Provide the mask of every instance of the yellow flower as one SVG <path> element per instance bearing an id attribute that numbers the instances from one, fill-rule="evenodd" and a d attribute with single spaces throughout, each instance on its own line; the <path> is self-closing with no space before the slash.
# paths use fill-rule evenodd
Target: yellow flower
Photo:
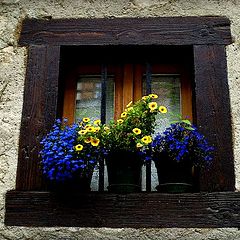
<path id="1" fill-rule="evenodd" d="M 151 136 L 144 136 L 141 140 L 144 144 L 148 144 L 152 142 L 152 140 Z"/>
<path id="2" fill-rule="evenodd" d="M 151 136 L 147 136 L 148 138 L 148 143 L 151 143 L 152 141 L 152 137 Z"/>
<path id="3" fill-rule="evenodd" d="M 147 100 L 148 98 L 148 96 L 143 96 L 142 98 L 143 100 Z"/>
<path id="4" fill-rule="evenodd" d="M 123 112 L 121 115 L 121 118 L 125 118 L 127 116 L 127 112 Z"/>
<path id="5" fill-rule="evenodd" d="M 84 141 L 86 143 L 90 143 L 91 141 L 91 137 L 87 137 Z"/>
<path id="6" fill-rule="evenodd" d="M 86 131 L 89 132 L 94 132 L 95 130 L 95 128 L 90 126 L 86 128 Z"/>
<path id="7" fill-rule="evenodd" d="M 140 140 L 144 143 L 147 144 L 148 140 L 148 138 L 149 137 L 145 136 Z"/>
<path id="8" fill-rule="evenodd" d="M 109 131 L 111 129 L 107 126 L 105 126 L 104 129 L 105 131 Z"/>
<path id="9" fill-rule="evenodd" d="M 151 111 L 155 111 L 153 110 L 157 109 L 157 107 L 158 107 L 156 102 L 150 102 L 148 105 Z"/>
<path id="10" fill-rule="evenodd" d="M 75 146 L 75 150 L 78 151 L 82 151 L 83 147 L 83 145 L 79 144 Z"/>
<path id="11" fill-rule="evenodd" d="M 135 128 L 132 130 L 133 132 L 134 133 L 137 135 L 141 134 L 141 130 L 139 128 Z"/>
<path id="12" fill-rule="evenodd" d="M 80 130 L 78 133 L 78 134 L 83 135 L 87 133 L 87 130 Z"/>
<path id="13" fill-rule="evenodd" d="M 132 101 L 131 101 L 125 106 L 128 108 L 132 105 Z"/>
<path id="14" fill-rule="evenodd" d="M 120 124 L 124 122 L 123 121 L 122 119 L 118 119 L 117 122 L 118 123 Z"/>
<path id="15" fill-rule="evenodd" d="M 94 128 L 94 132 L 99 132 L 100 128 L 99 126 Z"/>
<path id="16" fill-rule="evenodd" d="M 128 109 L 127 107 L 127 112 L 131 111 L 132 109 L 133 111 L 133 107 L 129 107 Z"/>
<path id="17" fill-rule="evenodd" d="M 160 112 L 163 113 L 167 113 L 168 110 L 167 109 L 165 106 L 160 106 L 159 109 Z"/>
<path id="18" fill-rule="evenodd" d="M 94 146 L 98 146 L 100 142 L 101 141 L 97 138 L 91 138 L 91 145 Z"/>
<path id="19" fill-rule="evenodd" d="M 140 148 L 144 146 L 140 143 L 137 143 L 136 146 L 138 148 Z"/>
<path id="20" fill-rule="evenodd" d="M 158 95 L 154 94 L 153 94 L 148 95 L 152 98 L 156 98 L 154 99 L 158 98 Z"/>
<path id="21" fill-rule="evenodd" d="M 95 126 L 96 125 L 100 125 L 101 124 L 101 120 L 99 119 L 98 119 L 94 121 Z"/>
<path id="22" fill-rule="evenodd" d="M 83 122 L 87 123 L 88 122 L 90 121 L 90 118 L 83 118 Z"/>

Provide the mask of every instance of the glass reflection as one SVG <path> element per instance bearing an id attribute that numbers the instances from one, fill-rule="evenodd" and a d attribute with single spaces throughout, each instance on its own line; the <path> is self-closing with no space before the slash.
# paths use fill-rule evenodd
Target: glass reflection
<path id="1" fill-rule="evenodd" d="M 77 81 L 76 102 L 75 116 L 75 120 L 77 121 L 85 117 L 89 117 L 92 120 L 99 119 L 101 116 L 101 106 L 101 99 L 102 92 L 101 79 L 101 75 L 81 75 Z M 106 122 L 109 122 L 113 118 L 114 114 L 114 76 L 108 76 L 106 86 Z"/>

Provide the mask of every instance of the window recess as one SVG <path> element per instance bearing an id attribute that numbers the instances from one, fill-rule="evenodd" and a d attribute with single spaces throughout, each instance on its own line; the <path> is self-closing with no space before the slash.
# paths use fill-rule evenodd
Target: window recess
<path id="1" fill-rule="evenodd" d="M 154 93 L 158 95 L 158 104 L 166 106 L 171 113 L 181 114 L 193 121 L 193 100 L 192 96 L 193 76 L 193 49 L 190 47 L 140 47 L 131 46 L 127 47 L 104 47 L 100 48 L 90 47 L 61 47 L 61 70 L 67 73 L 62 77 L 63 101 L 63 111 L 62 115 L 70 120 L 70 123 L 85 117 L 89 117 L 93 120 L 97 119 L 101 119 L 103 123 L 109 122 L 112 118 L 118 119 L 128 103 L 131 101 L 137 101 L 147 94 Z M 142 191 L 155 191 L 158 184 L 158 180 L 155 165 L 150 163 L 143 167 L 142 186 Z M 92 190 L 107 191 L 108 182 L 106 169 L 101 161 L 100 169 L 96 170 L 93 176 L 92 185 Z M 157 125 L 155 132 L 162 132 L 176 117 L 167 114 L 164 119 L 157 119 Z M 82 57 L 79 61 L 80 54 Z"/>
<path id="2" fill-rule="evenodd" d="M 234 192 L 235 184 L 229 92 L 227 78 L 227 67 L 225 46 L 232 43 L 230 21 L 225 17 L 211 16 L 205 17 L 199 17 L 128 18 L 100 19 L 62 19 L 50 20 L 24 19 L 18 45 L 28 47 L 28 59 L 24 91 L 23 108 L 19 144 L 18 165 L 16 183 L 16 190 L 9 191 L 6 195 L 5 214 L 5 224 L 19 226 L 67 226 L 90 227 L 206 227 L 240 227 L 240 193 Z M 193 82 L 192 86 L 193 106 L 193 118 L 202 131 L 215 146 L 217 150 L 213 170 L 200 173 L 200 193 L 173 195 L 154 193 L 144 193 L 124 195 L 119 195 L 103 193 L 92 193 L 84 195 L 66 196 L 58 197 L 47 191 L 39 169 L 39 141 L 51 127 L 56 117 L 62 116 L 64 93 L 63 79 L 70 72 L 62 67 L 63 48 L 68 47 L 85 49 L 89 47 L 100 49 L 111 46 L 127 48 L 133 46 L 137 47 L 141 50 L 153 47 L 164 47 L 166 51 L 170 48 L 175 49 L 180 46 L 192 49 L 192 58 Z M 97 54 L 87 55 L 88 59 L 83 58 L 82 51 L 74 59 L 87 65 L 89 58 L 94 59 Z M 175 58 L 165 54 L 165 62 L 170 60 L 174 62 Z M 144 72 L 146 79 L 150 74 L 150 66 Z M 126 62 L 132 64 L 131 58 L 137 57 L 131 55 Z M 121 105 L 114 107 L 121 111 Z M 118 98 L 123 99 L 120 91 Z M 105 52 L 100 57 L 104 60 Z M 108 62 L 115 63 L 110 58 Z M 70 68 L 70 63 L 64 63 Z M 107 61 L 100 61 L 106 65 Z M 184 58 L 185 53 L 180 56 Z"/>

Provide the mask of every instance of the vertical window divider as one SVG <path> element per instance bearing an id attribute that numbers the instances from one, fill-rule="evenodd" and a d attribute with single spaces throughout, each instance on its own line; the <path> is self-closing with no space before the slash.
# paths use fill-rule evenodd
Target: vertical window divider
<path id="1" fill-rule="evenodd" d="M 149 62 L 147 62 L 146 65 L 146 93 L 147 95 L 151 93 L 152 89 L 151 90 L 152 75 L 152 71 L 151 66 Z M 148 161 L 146 164 L 146 190 L 147 192 L 151 192 L 151 161 Z"/>
<path id="2" fill-rule="evenodd" d="M 107 73 L 107 66 L 106 64 L 102 64 L 101 67 L 101 123 L 104 124 L 106 123 L 106 91 Z M 104 159 L 100 159 L 99 164 L 99 187 L 98 185 L 99 192 L 103 192 L 104 190 Z"/>

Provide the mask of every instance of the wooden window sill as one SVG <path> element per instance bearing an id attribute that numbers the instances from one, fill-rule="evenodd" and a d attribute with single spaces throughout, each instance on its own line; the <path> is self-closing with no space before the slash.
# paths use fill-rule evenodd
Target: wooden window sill
<path id="1" fill-rule="evenodd" d="M 12 226 L 51 227 L 57 226 L 72 227 L 102 227 L 121 228 L 125 227 L 138 228 L 144 228 L 148 227 L 155 228 L 165 228 L 176 227 L 193 228 L 197 227 L 201 228 L 220 227 L 240 227 L 240 192 L 229 192 L 199 193 L 177 194 L 149 193 L 142 193 L 126 194 L 122 195 L 116 194 L 94 192 L 83 194 L 75 194 L 71 196 L 67 194 L 60 196 L 51 192 L 35 191 L 9 191 L 6 195 L 6 202 L 5 225 Z"/>

